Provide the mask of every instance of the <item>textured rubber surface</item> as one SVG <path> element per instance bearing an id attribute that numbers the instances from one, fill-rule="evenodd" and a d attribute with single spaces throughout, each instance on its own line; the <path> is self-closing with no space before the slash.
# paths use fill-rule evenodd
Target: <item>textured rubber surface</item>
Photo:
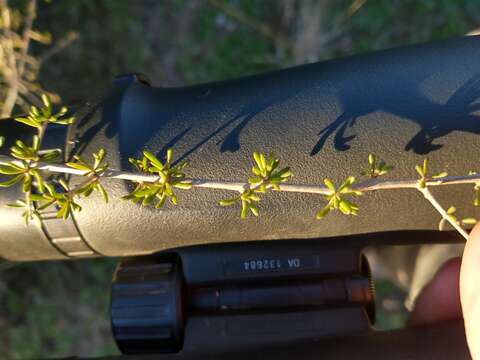
<path id="1" fill-rule="evenodd" d="M 395 166 L 392 178 L 415 178 L 414 165 L 427 156 L 431 159 L 431 171 L 446 170 L 452 175 L 474 170 L 479 144 L 480 118 L 476 112 L 480 93 L 480 43 L 478 37 L 465 37 L 448 41 L 405 47 L 293 68 L 246 78 L 176 89 L 150 87 L 134 77 L 119 78 L 104 102 L 87 104 L 78 114 L 79 119 L 72 134 L 77 142 L 73 152 L 88 156 L 102 146 L 109 151 L 108 160 L 114 168 L 129 169 L 128 156 L 139 156 L 144 147 L 161 156 L 169 146 L 174 148 L 176 160 L 191 160 L 187 175 L 196 178 L 238 180 L 247 179 L 251 167 L 253 151 L 273 151 L 295 174 L 293 183 L 320 184 L 326 176 L 338 183 L 348 175 L 357 174 L 365 167 L 368 154 L 373 152 Z M 196 189 L 179 192 L 179 205 L 158 210 L 116 200 L 104 205 L 96 195 L 82 202 L 84 209 L 75 219 L 83 239 L 94 252 L 100 255 L 119 256 L 146 253 L 179 246 L 215 242 L 297 238 L 312 238 L 403 230 L 436 230 L 439 216 L 421 196 L 413 190 L 392 190 L 368 195 L 359 200 L 360 212 L 356 218 L 333 214 L 321 221 L 315 220 L 315 213 L 325 203 L 321 197 L 306 194 L 272 193 L 265 196 L 260 205 L 261 216 L 241 221 L 237 207 L 223 208 L 218 205 L 218 200 L 233 195 L 226 191 Z M 38 248 L 29 253 L 21 250 L 38 240 L 18 240 L 8 234 L 0 239 L 1 256 L 12 259 L 52 258 L 52 251 Z M 466 216 L 474 212 L 467 204 L 472 200 L 471 186 L 453 186 L 438 191 L 438 198 L 445 205 L 460 205 Z M 112 200 L 118 198 L 129 189 L 125 181 L 106 181 Z"/>

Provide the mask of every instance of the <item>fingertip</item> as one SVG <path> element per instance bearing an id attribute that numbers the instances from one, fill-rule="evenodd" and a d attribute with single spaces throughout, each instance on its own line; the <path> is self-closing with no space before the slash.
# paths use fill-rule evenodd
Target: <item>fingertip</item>
<path id="1" fill-rule="evenodd" d="M 472 354 L 480 354 L 480 224 L 477 224 L 471 232 L 466 244 L 462 260 L 460 279 L 460 293 L 462 310 L 464 315 L 464 319 L 467 338 L 470 350 Z M 480 360 L 480 357 L 473 357 Z"/>

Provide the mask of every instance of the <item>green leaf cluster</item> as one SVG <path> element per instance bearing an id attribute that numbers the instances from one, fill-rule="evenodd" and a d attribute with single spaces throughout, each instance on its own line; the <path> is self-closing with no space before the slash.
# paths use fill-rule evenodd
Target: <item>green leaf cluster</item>
<path id="1" fill-rule="evenodd" d="M 258 194 L 261 190 L 247 189 L 242 192 L 239 196 L 232 198 L 222 200 L 218 203 L 222 206 L 229 206 L 233 205 L 238 202 L 241 202 L 241 218 L 246 219 L 248 215 L 249 210 L 255 216 L 259 217 L 259 211 L 256 203 L 260 202 L 261 199 Z"/>
<path id="2" fill-rule="evenodd" d="M 369 154 L 368 159 L 369 167 L 368 169 L 361 172 L 362 175 L 371 177 L 372 178 L 376 178 L 378 177 L 386 174 L 393 169 L 393 166 L 389 165 L 388 166 L 384 160 L 379 160 L 377 156 L 373 154 Z"/>
<path id="3" fill-rule="evenodd" d="M 479 207 L 480 205 L 480 183 L 476 183 L 473 188 L 474 192 L 474 197 L 473 204 L 475 207 Z M 477 172 L 475 171 L 469 171 L 468 175 L 477 175 Z"/>
<path id="4" fill-rule="evenodd" d="M 130 158 L 129 161 L 136 169 L 143 173 L 154 175 L 158 175 L 158 180 L 151 182 L 138 182 L 134 190 L 122 198 L 137 203 L 141 202 L 142 206 L 147 206 L 151 204 L 156 200 L 155 208 L 163 208 L 168 198 L 172 204 L 176 205 L 179 201 L 173 188 L 186 189 L 190 189 L 192 185 L 191 181 L 186 180 L 186 176 L 183 171 L 188 165 L 187 161 L 181 163 L 175 166 L 172 165 L 173 153 L 173 149 L 168 149 L 165 162 L 163 163 L 152 153 L 146 150 L 143 151 L 143 159 L 138 159 Z"/>
<path id="5" fill-rule="evenodd" d="M 337 188 L 334 184 L 330 179 L 324 179 L 324 183 L 327 188 L 330 192 L 325 197 L 328 202 L 326 206 L 319 211 L 316 215 L 316 219 L 322 219 L 333 210 L 338 210 L 346 215 L 357 215 L 359 208 L 356 204 L 346 199 L 345 200 L 345 196 L 360 196 L 364 194 L 360 191 L 352 188 L 356 181 L 355 177 L 350 176 Z"/>
<path id="6" fill-rule="evenodd" d="M 102 148 L 98 152 L 93 154 L 94 161 L 93 165 L 88 164 L 88 163 L 85 159 L 78 155 L 74 155 L 74 159 L 76 161 L 68 162 L 67 161 L 66 165 L 72 168 L 79 170 L 84 171 L 83 176 L 101 176 L 109 167 L 109 163 L 105 162 L 106 150 Z"/>
<path id="7" fill-rule="evenodd" d="M 45 184 L 47 191 L 41 194 L 32 194 L 32 200 L 39 203 L 37 207 L 37 211 L 40 211 L 54 204 L 58 207 L 58 211 L 56 217 L 66 219 L 75 211 L 81 211 L 82 207 L 75 201 L 76 192 L 71 192 L 65 182 L 59 181 L 60 185 L 62 185 L 64 192 L 57 192 L 54 185 L 50 183 Z"/>
<path id="8" fill-rule="evenodd" d="M 280 162 L 280 160 L 270 153 L 268 158 L 264 153 L 254 152 L 253 155 L 255 164 L 252 168 L 253 177 L 249 178 L 248 183 L 254 188 L 260 192 L 264 193 L 270 187 L 276 190 L 280 190 L 280 183 L 288 181 L 293 175 L 289 167 L 286 167 L 280 170 L 277 170 Z"/>
<path id="9" fill-rule="evenodd" d="M 10 187 L 23 180 L 23 192 L 30 192 L 34 178 L 36 180 L 36 184 L 40 191 L 44 192 L 44 181 L 39 170 L 37 168 L 38 162 L 53 162 L 59 155 L 59 150 L 51 150 L 40 153 L 40 142 L 38 137 L 36 134 L 33 138 L 33 145 L 31 146 L 26 145 L 23 141 L 19 140 L 16 141 L 14 146 L 11 147 L 11 156 L 19 160 L 14 162 L 13 161 L 0 165 L 0 174 L 10 176 L 10 179 L 0 182 L 0 187 Z"/>
<path id="10" fill-rule="evenodd" d="M 428 180 L 428 172 L 429 162 L 428 158 L 424 158 L 423 165 L 416 165 L 415 168 L 417 172 L 420 177 L 419 182 L 419 187 L 421 188 L 425 188 Z M 448 173 L 444 171 L 430 177 L 433 179 L 440 179 L 447 176 L 449 174 Z"/>
<path id="11" fill-rule="evenodd" d="M 241 204 L 241 218 L 246 219 L 248 215 L 249 211 L 255 216 L 259 216 L 259 211 L 256 203 L 260 202 L 261 199 L 259 195 L 260 193 L 264 193 L 269 189 L 280 190 L 280 184 L 289 180 L 293 175 L 289 167 L 278 170 L 280 160 L 270 153 L 268 157 L 264 153 L 254 152 L 253 156 L 254 160 L 254 165 L 252 168 L 253 177 L 249 178 L 248 183 L 249 183 L 248 188 L 244 190 L 241 194 L 235 197 L 222 200 L 218 203 L 222 206 L 230 206 L 240 202 Z"/>
<path id="12" fill-rule="evenodd" d="M 36 184 L 40 191 L 44 191 L 44 184 L 45 182 L 40 173 L 36 168 L 30 168 L 28 162 L 21 162 L 17 163 L 9 162 L 0 166 L 0 174 L 11 176 L 11 178 L 0 183 L 0 187 L 9 187 L 23 181 L 22 187 L 22 191 L 26 193 L 31 191 L 32 185 L 35 178 Z"/>
<path id="13" fill-rule="evenodd" d="M 456 214 L 457 209 L 453 206 L 450 206 L 447 210 L 446 212 L 448 217 L 454 222 L 459 225 L 474 225 L 478 222 L 477 221 L 476 219 L 472 217 L 464 218 L 460 220 L 458 220 L 458 218 Z M 446 219 L 442 218 L 439 223 L 438 229 L 442 232 L 445 228 L 446 222 L 447 224 Z"/>
<path id="14" fill-rule="evenodd" d="M 75 162 L 66 163 L 71 167 L 85 170 L 84 176 L 92 178 L 71 192 L 63 179 L 59 182 L 66 191 L 58 193 L 53 184 L 46 181 L 38 168 L 40 163 L 48 163 L 56 161 L 61 152 L 56 149 L 44 151 L 40 150 L 41 142 L 41 137 L 44 133 L 44 126 L 54 123 L 66 125 L 73 123 L 73 117 L 65 118 L 68 109 L 64 107 L 56 114 L 52 114 L 52 105 L 48 96 L 42 95 L 44 106 L 41 110 L 33 106 L 28 118 L 16 118 L 15 120 L 38 129 L 38 135 L 33 135 L 31 147 L 18 139 L 11 148 L 10 155 L 18 160 L 0 165 L 0 174 L 12 177 L 0 183 L 0 187 L 9 187 L 23 181 L 22 189 L 25 194 L 25 200 L 18 200 L 9 206 L 25 208 L 24 216 L 27 223 L 32 219 L 39 216 L 39 211 L 53 204 L 59 208 L 57 216 L 61 218 L 68 218 L 72 212 L 81 210 L 80 205 L 75 202 L 74 196 L 88 196 L 95 190 L 100 192 L 107 202 L 108 196 L 104 188 L 98 181 L 98 177 L 108 169 L 108 163 L 104 162 L 106 152 L 102 149 L 93 155 L 95 160 L 94 164 L 90 166 L 79 156 L 75 157 Z"/>
<path id="15" fill-rule="evenodd" d="M 22 214 L 22 216 L 24 219 L 26 226 L 34 218 L 40 220 L 39 214 L 37 210 L 32 206 L 32 201 L 30 198 L 25 200 L 17 199 L 14 204 L 13 202 L 12 204 L 7 204 L 8 207 L 19 208 L 23 208 L 24 210 Z"/>
<path id="16" fill-rule="evenodd" d="M 68 108 L 64 106 L 56 113 L 53 112 L 53 107 L 50 98 L 47 94 L 43 94 L 42 97 L 43 106 L 40 109 L 35 106 L 32 106 L 29 113 L 26 117 L 19 117 L 13 118 L 17 121 L 25 124 L 32 127 L 39 128 L 47 124 L 52 123 L 66 125 L 72 124 L 76 118 L 67 116 Z"/>
<path id="17" fill-rule="evenodd" d="M 480 183 L 479 185 L 478 183 L 474 185 L 474 198 L 473 205 L 477 207 L 480 206 Z"/>
<path id="18" fill-rule="evenodd" d="M 89 197 L 94 191 L 100 192 L 105 202 L 109 202 L 109 197 L 104 187 L 100 182 L 100 178 L 109 168 L 109 163 L 105 161 L 106 154 L 106 150 L 102 148 L 97 153 L 93 153 L 94 163 L 91 165 L 79 155 L 74 156 L 74 161 L 65 163 L 67 166 L 79 170 L 84 171 L 83 176 L 91 179 L 91 181 L 86 181 L 83 186 L 78 186 L 80 187 L 74 191 L 79 196 Z"/>

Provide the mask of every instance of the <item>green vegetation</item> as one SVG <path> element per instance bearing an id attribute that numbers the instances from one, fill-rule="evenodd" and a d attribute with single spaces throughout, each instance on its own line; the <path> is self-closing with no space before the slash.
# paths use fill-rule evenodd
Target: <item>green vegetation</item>
<path id="1" fill-rule="evenodd" d="M 321 2 L 315 9 L 321 12 L 321 23 L 313 37 L 317 46 L 306 46 L 313 51 L 300 51 L 295 45 L 307 40 L 308 19 L 300 10 L 310 1 L 241 1 L 237 0 L 196 2 L 187 0 L 143 1 L 111 0 L 39 2 L 36 28 L 51 33 L 54 42 L 71 32 L 77 32 L 80 39 L 50 58 L 42 68 L 39 80 L 41 84 L 49 84 L 49 90 L 64 94 L 64 101 L 100 94 L 116 74 L 135 71 L 146 73 L 156 85 L 169 86 L 225 79 L 279 68 L 302 62 L 325 59 L 394 46 L 461 35 L 480 27 L 480 5 L 478 1 L 456 0 L 396 1 L 386 0 L 370 1 L 346 0 Z M 12 359 L 65 356 L 75 354 L 85 356 L 111 354 L 117 352 L 111 337 L 108 315 L 109 283 L 116 262 L 110 258 L 89 261 L 21 264 L 0 264 L 0 347 L 5 358 Z M 383 311 L 380 306 L 379 326 L 385 328 L 400 326 L 404 321 L 405 313 Z M 380 174 L 385 168 L 372 160 L 370 174 Z M 380 291 L 389 293 L 395 289 L 392 283 L 381 282 Z M 34 43 L 33 54 L 41 54 L 46 45 Z M 10 1 L 11 6 L 20 8 L 25 1 Z"/>

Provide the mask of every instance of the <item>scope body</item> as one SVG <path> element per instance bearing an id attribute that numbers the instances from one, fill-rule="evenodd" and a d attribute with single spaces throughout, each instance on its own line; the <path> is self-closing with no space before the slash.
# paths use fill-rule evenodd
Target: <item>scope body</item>
<path id="1" fill-rule="evenodd" d="M 359 174 L 367 165 L 368 153 L 374 153 L 394 166 L 391 176 L 397 178 L 415 178 L 414 166 L 428 156 L 433 170 L 446 170 L 451 174 L 463 174 L 472 169 L 472 156 L 478 149 L 480 122 L 476 114 L 480 67 L 480 45 L 477 37 L 466 37 L 447 41 L 406 47 L 302 66 L 244 78 L 180 88 L 158 88 L 150 86 L 143 77 L 135 75 L 119 77 L 103 98 L 86 100 L 76 111 L 76 123 L 68 128 L 51 126 L 46 136 L 45 148 L 62 148 L 64 161 L 78 153 L 87 158 L 100 148 L 106 148 L 111 169 L 130 170 L 129 157 L 139 157 L 145 148 L 162 158 L 167 148 L 174 148 L 174 161 L 188 160 L 191 164 L 185 171 L 190 178 L 232 181 L 247 181 L 252 163 L 253 151 L 272 152 L 281 159 L 281 165 L 290 166 L 294 174 L 292 184 L 321 184 L 326 176 L 338 183 L 350 175 Z M 355 217 L 334 213 L 319 222 L 314 214 L 325 205 L 322 195 L 274 192 L 265 195 L 259 206 L 261 217 L 241 220 L 238 207 L 220 207 L 218 201 L 236 195 L 229 191 L 197 188 L 178 192 L 178 207 L 169 204 L 160 210 L 118 200 L 133 187 L 124 180 L 101 179 L 112 199 L 106 205 L 99 195 L 80 200 L 83 210 L 68 221 L 56 219 L 52 208 L 44 213 L 42 222 L 24 226 L 19 210 L 0 206 L 0 257 L 9 260 L 71 259 L 98 256 L 122 256 L 148 254 L 165 249 L 199 244 L 264 240 L 321 238 L 330 243 L 334 238 L 357 234 L 389 233 L 399 241 L 410 241 L 400 231 L 432 231 L 431 241 L 460 241 L 455 233 L 437 233 L 438 215 L 420 193 L 409 189 L 384 191 L 368 195 L 359 200 L 361 212 Z M 472 212 L 470 186 L 443 187 L 437 196 L 441 203 L 464 203 L 465 214 Z M 0 125 L 0 134 L 6 135 L 7 143 L 1 150 L 5 155 L 16 138 L 30 139 L 32 130 L 20 124 L 4 121 Z M 0 190 L 0 202 L 3 206 L 22 196 L 20 187 Z M 72 176 L 69 180 L 72 186 L 83 180 Z"/>

